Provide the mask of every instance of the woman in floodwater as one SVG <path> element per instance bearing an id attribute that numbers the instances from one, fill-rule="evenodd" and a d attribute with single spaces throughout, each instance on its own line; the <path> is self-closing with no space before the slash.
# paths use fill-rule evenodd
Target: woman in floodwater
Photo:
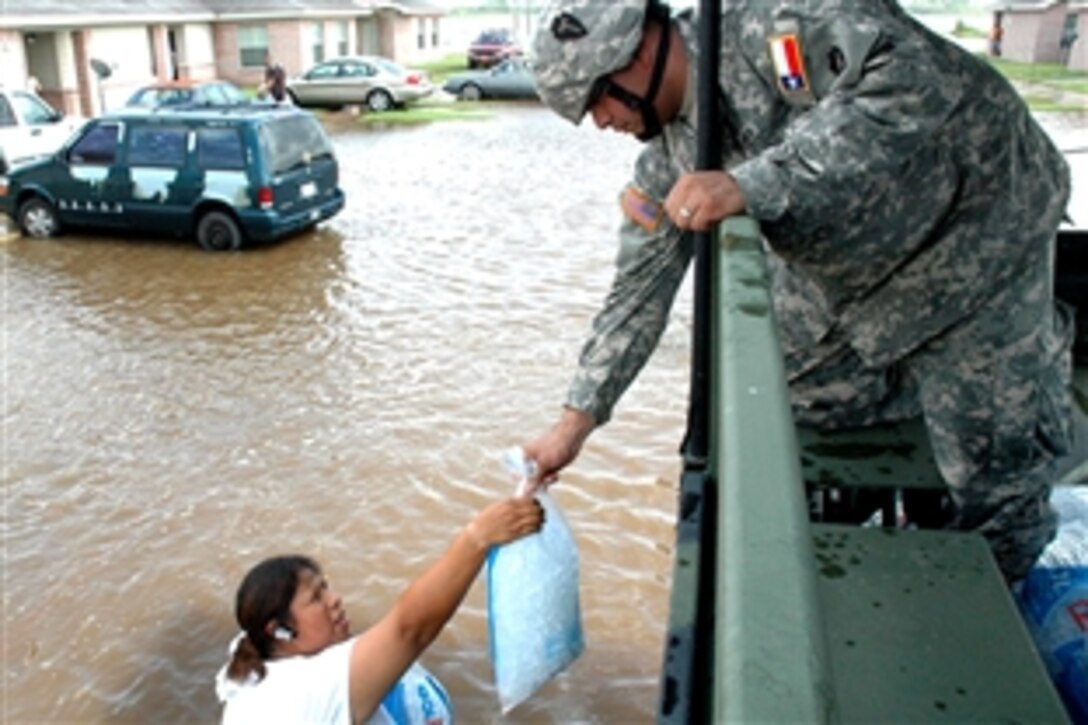
<path id="1" fill-rule="evenodd" d="M 444 723 L 452 721 L 449 699 L 439 682 L 415 662 L 452 616 L 481 568 L 490 547 L 507 543 L 540 530 L 544 516 L 540 505 L 532 498 L 513 498 L 485 507 L 458 535 L 440 559 L 410 585 L 384 617 L 360 635 L 354 636 L 340 596 L 333 591 L 317 563 L 306 556 L 277 556 L 261 562 L 247 573 L 236 594 L 235 614 L 242 631 L 231 645 L 231 659 L 217 675 L 216 690 L 222 703 L 224 724 L 280 722 L 313 723 Z"/>

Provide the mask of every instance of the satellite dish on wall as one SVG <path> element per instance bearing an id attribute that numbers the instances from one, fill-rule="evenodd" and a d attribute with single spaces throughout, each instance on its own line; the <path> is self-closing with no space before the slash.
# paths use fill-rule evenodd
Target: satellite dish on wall
<path id="1" fill-rule="evenodd" d="M 93 71 L 99 79 L 106 79 L 112 74 L 112 70 L 108 64 L 100 59 L 92 58 L 89 63 Z"/>

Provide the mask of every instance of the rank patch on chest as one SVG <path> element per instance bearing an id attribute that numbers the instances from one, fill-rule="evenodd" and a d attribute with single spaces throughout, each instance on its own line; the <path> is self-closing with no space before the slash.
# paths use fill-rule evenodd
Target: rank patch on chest
<path id="1" fill-rule="evenodd" d="M 624 214 L 634 222 L 649 232 L 656 232 L 664 215 L 663 207 L 632 184 L 625 188 L 620 197 L 620 203 Z"/>
<path id="2" fill-rule="evenodd" d="M 784 33 L 769 37 L 768 42 L 771 56 L 780 90 L 788 97 L 809 93 L 807 73 L 805 69 L 801 44 L 798 36 L 794 33 Z"/>

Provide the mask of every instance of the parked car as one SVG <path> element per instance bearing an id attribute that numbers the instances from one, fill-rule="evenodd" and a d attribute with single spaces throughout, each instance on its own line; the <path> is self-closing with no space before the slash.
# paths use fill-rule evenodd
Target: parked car
<path id="1" fill-rule="evenodd" d="M 31 91 L 0 88 L 0 174 L 17 165 L 54 153 L 79 129 L 85 119 L 65 116 Z"/>
<path id="2" fill-rule="evenodd" d="M 338 185 L 338 164 L 331 142 L 312 113 L 291 106 L 254 104 L 216 108 L 126 109 L 93 119 L 61 151 L 50 158 L 23 166 L 0 178 L 0 211 L 13 216 L 26 236 L 52 237 L 66 227 L 110 228 L 193 236 L 207 250 L 236 250 L 246 242 L 276 239 L 311 227 L 341 211 L 345 197 Z"/>
<path id="3" fill-rule="evenodd" d="M 485 99 L 534 99 L 539 97 L 536 88 L 535 78 L 528 61 L 523 57 L 512 57 L 487 70 L 477 71 L 470 71 L 449 76 L 443 86 L 443 90 L 463 100 L 470 101 Z"/>
<path id="4" fill-rule="evenodd" d="M 200 81 L 178 80 L 155 83 L 145 86 L 134 92 L 126 102 L 126 106 L 151 108 L 165 106 L 194 105 L 215 106 L 232 105 L 251 102 L 240 88 L 229 81 L 215 80 Z"/>
<path id="5" fill-rule="evenodd" d="M 301 106 L 340 106 L 348 104 L 364 104 L 370 111 L 380 112 L 425 98 L 433 93 L 434 88 L 424 72 L 405 68 L 386 58 L 375 56 L 348 56 L 331 59 L 313 67 L 302 76 L 288 80 L 287 91 L 293 102 Z"/>
<path id="6" fill-rule="evenodd" d="M 489 29 L 483 31 L 470 43 L 467 54 L 467 61 L 469 69 L 474 69 L 480 67 L 489 67 L 507 58 L 521 53 L 521 48 L 515 40 L 512 32 L 507 29 Z"/>

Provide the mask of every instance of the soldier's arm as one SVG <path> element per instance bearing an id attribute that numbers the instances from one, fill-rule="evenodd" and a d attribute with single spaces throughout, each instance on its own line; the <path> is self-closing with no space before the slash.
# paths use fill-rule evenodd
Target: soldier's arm
<path id="1" fill-rule="evenodd" d="M 806 68 L 816 104 L 789 124 L 782 142 L 730 170 L 745 198 L 748 213 L 763 222 L 774 222 L 786 217 L 800 227 L 817 224 L 851 208 L 851 204 L 870 190 L 883 190 L 896 183 L 904 166 L 956 110 L 965 92 L 960 79 L 918 33 L 895 19 L 854 15 L 849 18 L 828 18 L 801 36 L 810 62 Z"/>
<path id="2" fill-rule="evenodd" d="M 655 348 L 666 325 L 671 306 L 691 258 L 691 243 L 665 216 L 662 204 L 676 177 L 659 142 L 646 145 L 636 162 L 634 178 L 621 197 L 621 205 L 624 209 L 616 274 L 603 307 L 594 319 L 591 334 L 581 352 L 578 370 L 568 391 L 567 406 L 588 413 L 598 426 L 607 421 L 615 404 L 643 367 Z"/>

